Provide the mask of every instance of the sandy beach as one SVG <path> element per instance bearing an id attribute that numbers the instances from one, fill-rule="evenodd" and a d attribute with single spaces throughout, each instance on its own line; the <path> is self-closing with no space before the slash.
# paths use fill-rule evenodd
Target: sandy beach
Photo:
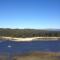
<path id="1" fill-rule="evenodd" d="M 59 40 L 60 38 L 60 37 L 33 37 L 25 38 L 21 38 L 9 37 L 2 37 L 2 39 L 11 40 L 11 41 L 15 41 L 19 42 L 20 41 L 37 41 L 35 40 L 44 41 L 49 41 L 52 40 L 50 41 Z"/>

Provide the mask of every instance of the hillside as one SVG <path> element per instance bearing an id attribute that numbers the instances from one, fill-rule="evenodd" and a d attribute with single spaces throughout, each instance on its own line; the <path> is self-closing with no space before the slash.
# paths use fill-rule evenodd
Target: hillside
<path id="1" fill-rule="evenodd" d="M 60 30 L 48 30 L 50 29 L 46 30 L 42 29 L 44 30 L 40 29 L 16 29 L 4 28 L 0 28 L 0 38 L 1 36 L 10 37 L 24 37 L 22 38 L 29 37 L 60 37 Z"/>

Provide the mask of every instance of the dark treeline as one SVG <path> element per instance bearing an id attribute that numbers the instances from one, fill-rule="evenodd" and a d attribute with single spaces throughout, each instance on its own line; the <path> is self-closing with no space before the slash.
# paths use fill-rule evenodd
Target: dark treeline
<path id="1" fill-rule="evenodd" d="M 60 31 L 58 30 L 59 31 L 53 30 L 45 30 L 33 29 L 14 29 L 4 28 L 0 28 L 0 36 L 15 37 L 60 37 Z"/>

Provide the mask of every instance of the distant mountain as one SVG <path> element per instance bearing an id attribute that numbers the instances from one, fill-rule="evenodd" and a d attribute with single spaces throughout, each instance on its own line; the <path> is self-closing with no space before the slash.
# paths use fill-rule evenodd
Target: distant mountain
<path id="1" fill-rule="evenodd" d="M 47 29 L 45 30 L 52 31 L 60 31 L 60 29 Z"/>
<path id="2" fill-rule="evenodd" d="M 4 36 L 13 37 L 41 37 L 39 36 L 43 37 L 47 37 L 45 36 L 51 37 L 55 36 L 60 37 L 60 29 L 14 29 L 6 28 L 8 29 L 0 28 L 0 36 Z"/>

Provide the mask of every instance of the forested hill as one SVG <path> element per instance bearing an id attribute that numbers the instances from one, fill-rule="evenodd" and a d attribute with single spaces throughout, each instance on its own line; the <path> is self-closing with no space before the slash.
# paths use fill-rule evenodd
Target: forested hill
<path id="1" fill-rule="evenodd" d="M 4 28 L 0 28 L 0 36 L 15 37 L 47 37 L 45 36 L 50 37 L 60 37 L 60 30 L 46 30 L 34 29 L 14 29 Z"/>

